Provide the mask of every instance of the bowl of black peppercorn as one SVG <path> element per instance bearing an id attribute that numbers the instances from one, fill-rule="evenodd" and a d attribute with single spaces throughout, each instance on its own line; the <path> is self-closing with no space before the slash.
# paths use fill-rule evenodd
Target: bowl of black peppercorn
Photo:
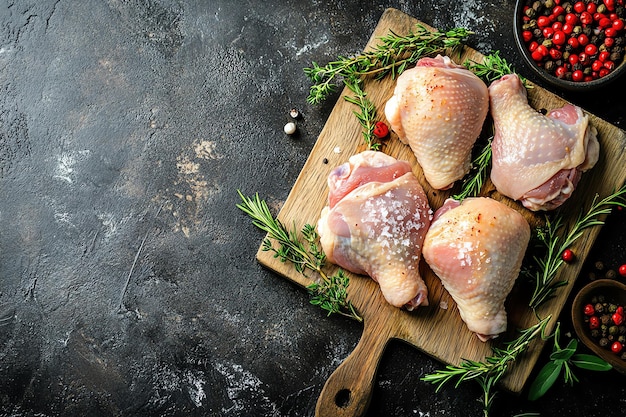
<path id="1" fill-rule="evenodd" d="M 614 82 L 626 73 L 626 0 L 517 0 L 514 15 L 514 38 L 524 61 L 536 76 L 545 82 L 560 89 L 577 92 L 592 91 Z"/>

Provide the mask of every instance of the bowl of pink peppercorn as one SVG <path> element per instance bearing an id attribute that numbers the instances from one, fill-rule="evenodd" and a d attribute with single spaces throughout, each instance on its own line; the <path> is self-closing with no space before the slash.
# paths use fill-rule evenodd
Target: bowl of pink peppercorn
<path id="1" fill-rule="evenodd" d="M 524 59 L 537 76 L 548 83 L 561 89 L 572 91 L 589 91 L 612 83 L 626 72 L 626 0 L 517 0 L 514 16 L 514 34 L 517 45 Z"/>

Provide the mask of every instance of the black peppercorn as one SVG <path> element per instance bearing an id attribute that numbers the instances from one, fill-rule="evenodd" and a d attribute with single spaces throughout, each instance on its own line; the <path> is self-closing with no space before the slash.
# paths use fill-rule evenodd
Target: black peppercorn
<path id="1" fill-rule="evenodd" d="M 601 347 L 605 347 L 608 346 L 609 342 L 610 341 L 606 338 L 601 338 L 598 343 Z"/>
<path id="2" fill-rule="evenodd" d="M 564 9 L 566 13 L 571 13 L 573 9 L 573 5 L 571 3 L 567 2 L 568 3 L 564 3 L 562 6 Z"/>
<path id="3" fill-rule="evenodd" d="M 615 52 L 610 54 L 610 60 L 617 64 L 621 61 L 622 57 L 622 54 L 619 52 Z"/>

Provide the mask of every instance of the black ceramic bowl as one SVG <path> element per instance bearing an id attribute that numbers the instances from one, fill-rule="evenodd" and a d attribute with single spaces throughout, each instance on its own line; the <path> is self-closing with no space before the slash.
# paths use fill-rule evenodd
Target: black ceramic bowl
<path id="1" fill-rule="evenodd" d="M 618 66 L 606 76 L 590 81 L 585 82 L 583 81 L 577 82 L 561 79 L 549 73 L 542 68 L 538 66 L 531 56 L 531 54 L 528 50 L 522 37 L 522 31 L 524 11 L 524 7 L 527 3 L 527 0 L 517 0 L 514 15 L 514 37 L 519 50 L 524 60 L 536 75 L 546 82 L 561 89 L 576 92 L 588 92 L 606 86 L 622 76 L 626 71 L 626 53 L 620 63 L 614 63 Z"/>

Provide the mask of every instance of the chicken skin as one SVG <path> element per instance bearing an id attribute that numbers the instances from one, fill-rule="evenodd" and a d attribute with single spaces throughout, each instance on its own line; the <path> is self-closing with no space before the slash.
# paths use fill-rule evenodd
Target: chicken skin
<path id="1" fill-rule="evenodd" d="M 334 169 L 328 178 L 329 190 L 329 205 L 323 209 L 317 226 L 322 247 L 329 261 L 353 273 L 368 275 L 378 283 L 384 297 L 391 305 L 412 310 L 420 305 L 428 305 L 427 288 L 419 273 L 419 266 L 422 244 L 432 216 L 428 201 L 420 184 L 414 175 L 408 162 L 398 160 L 381 152 L 365 151 L 350 158 L 348 162 Z"/>
<path id="2" fill-rule="evenodd" d="M 429 184 L 436 189 L 447 189 L 469 172 L 471 165 L 471 154 L 472 148 L 479 135 L 488 112 L 489 98 L 487 87 L 482 80 L 464 67 L 456 64 L 448 57 L 438 55 L 436 58 L 421 58 L 414 68 L 404 71 L 398 78 L 394 93 L 385 105 L 385 115 L 391 126 L 402 142 L 409 145 L 422 169 Z"/>
<path id="3" fill-rule="evenodd" d="M 507 319 L 504 303 L 519 273 L 524 255 L 530 239 L 530 226 L 520 213 L 502 203 L 490 198 L 478 197 L 465 199 L 461 203 L 449 198 L 441 208 L 436 211 L 423 245 L 423 257 L 457 304 L 462 319 L 466 324 L 469 330 L 476 333 L 480 340 L 484 341 L 496 337 L 506 329 Z"/>
<path id="4" fill-rule="evenodd" d="M 592 168 L 599 158 L 599 145 L 596 135 L 596 129 L 589 124 L 588 116 L 578 107 L 568 104 L 559 109 L 552 110 L 546 115 L 539 113 L 528 104 L 527 93 L 518 76 L 511 73 L 494 82 L 489 87 L 492 117 L 494 121 L 495 133 L 492 145 L 492 163 L 491 180 L 500 193 L 520 202 L 529 209 L 534 211 L 555 209 L 565 202 L 571 195 L 580 179 L 582 173 Z"/>

